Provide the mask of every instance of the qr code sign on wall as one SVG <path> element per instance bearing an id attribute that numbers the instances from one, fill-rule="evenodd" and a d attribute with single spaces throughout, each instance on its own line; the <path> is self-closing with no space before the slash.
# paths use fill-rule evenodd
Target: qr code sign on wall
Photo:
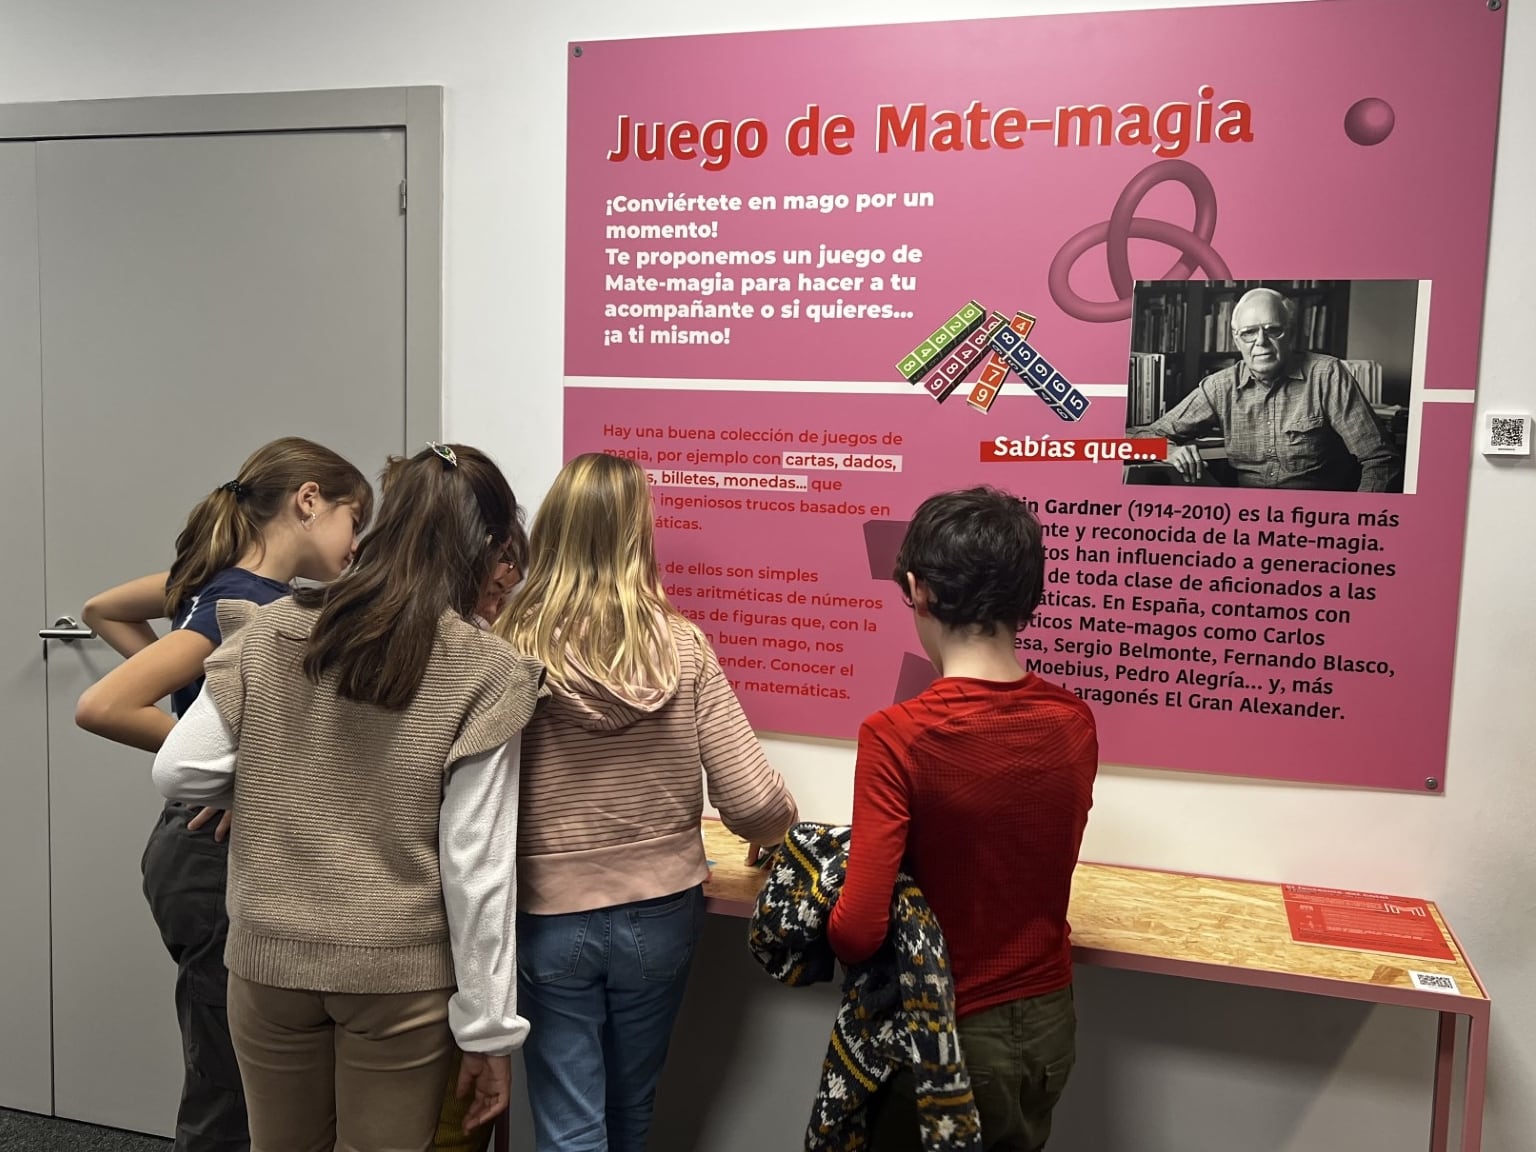
<path id="1" fill-rule="evenodd" d="M 1491 454 L 1527 456 L 1531 454 L 1531 419 L 1523 415 L 1490 415 L 1488 419 L 1487 444 L 1484 451 Z"/>

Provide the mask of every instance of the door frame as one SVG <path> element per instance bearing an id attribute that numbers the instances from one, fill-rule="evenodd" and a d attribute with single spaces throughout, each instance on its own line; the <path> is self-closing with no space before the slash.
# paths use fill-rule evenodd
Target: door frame
<path id="1" fill-rule="evenodd" d="M 111 137 L 200 135 L 388 129 L 405 133 L 407 201 L 405 215 L 405 426 L 407 450 L 440 436 L 442 417 L 443 334 L 443 89 L 434 85 L 374 88 L 165 96 L 73 101 L 0 104 L 0 141 Z"/>

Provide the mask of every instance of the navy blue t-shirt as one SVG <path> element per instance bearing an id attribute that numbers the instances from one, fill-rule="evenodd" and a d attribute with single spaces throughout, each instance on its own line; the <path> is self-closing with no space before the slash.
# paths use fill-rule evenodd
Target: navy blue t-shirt
<path id="1" fill-rule="evenodd" d="M 222 641 L 217 615 L 217 604 L 223 600 L 242 600 L 264 605 L 291 594 L 290 586 L 237 567 L 232 567 L 219 572 L 187 600 L 172 622 L 173 630 L 189 629 L 206 637 L 217 647 Z M 204 683 L 204 677 L 200 675 L 195 680 L 172 693 L 173 712 L 180 718 L 196 699 Z"/>

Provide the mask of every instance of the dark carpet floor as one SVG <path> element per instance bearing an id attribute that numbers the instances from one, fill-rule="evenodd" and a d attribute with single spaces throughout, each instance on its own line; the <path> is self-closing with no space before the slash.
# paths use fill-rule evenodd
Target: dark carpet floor
<path id="1" fill-rule="evenodd" d="M 169 1141 L 137 1134 L 18 1112 L 0 1110 L 0 1152 L 165 1152 L 172 1147 Z"/>

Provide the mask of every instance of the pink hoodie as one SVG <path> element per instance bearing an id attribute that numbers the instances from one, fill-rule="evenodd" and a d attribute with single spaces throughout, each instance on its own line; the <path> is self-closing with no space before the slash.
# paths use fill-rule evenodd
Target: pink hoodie
<path id="1" fill-rule="evenodd" d="M 518 879 L 520 909 L 537 915 L 576 912 L 672 894 L 704 881 L 708 872 L 700 830 L 705 787 L 728 829 L 754 842 L 777 842 L 796 818 L 796 806 L 780 775 L 770 766 L 708 642 L 674 620 L 671 627 L 681 669 L 677 688 L 670 692 L 655 685 L 607 686 L 577 673 L 569 689 L 553 684 L 522 736 Z"/>

